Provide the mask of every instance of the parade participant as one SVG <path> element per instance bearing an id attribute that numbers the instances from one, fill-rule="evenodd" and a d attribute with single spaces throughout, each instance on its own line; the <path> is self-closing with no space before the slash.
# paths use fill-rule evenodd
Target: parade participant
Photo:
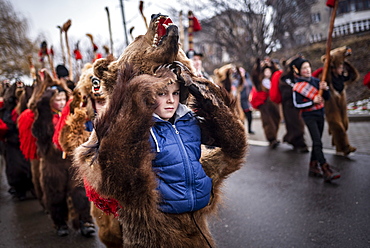
<path id="1" fill-rule="evenodd" d="M 267 58 L 261 63 L 258 58 L 252 70 L 252 81 L 254 86 L 251 93 L 251 103 L 252 107 L 260 111 L 261 115 L 262 124 L 266 139 L 267 139 L 271 148 L 274 149 L 281 143 L 277 139 L 277 135 L 281 119 L 278 105 L 270 100 L 269 92 L 271 85 L 271 80 L 270 80 L 272 73 L 278 70 L 277 65 L 272 61 Z"/>
<path id="2" fill-rule="evenodd" d="M 286 131 L 283 137 L 283 142 L 287 142 L 288 144 L 292 145 L 294 150 L 299 153 L 305 153 L 309 152 L 306 143 L 304 136 L 305 132 L 305 125 L 299 110 L 294 106 L 292 96 L 293 88 L 295 81 L 294 73 L 290 67 L 290 63 L 295 59 L 301 55 L 298 55 L 288 59 L 288 60 L 282 62 L 284 67 L 282 71 L 274 73 L 272 77 L 272 88 L 276 89 L 273 91 L 278 96 L 273 97 L 274 94 L 270 94 L 271 100 L 277 103 L 281 103 L 284 120 Z"/>
<path id="3" fill-rule="evenodd" d="M 357 150 L 356 147 L 351 146 L 348 137 L 347 133 L 349 122 L 347 111 L 346 86 L 356 81 L 359 77 L 358 71 L 353 66 L 346 58 L 351 55 L 352 51 L 349 47 L 343 46 L 330 51 L 330 68 L 326 77 L 331 93 L 331 98 L 325 102 L 325 113 L 329 128 L 329 132 L 332 136 L 332 143 L 336 148 L 336 153 L 346 156 Z M 322 78 L 321 68 L 312 73 L 317 77 Z M 324 54 L 321 58 L 323 62 L 327 59 Z"/>
<path id="4" fill-rule="evenodd" d="M 80 228 L 82 236 L 90 236 L 95 231 L 90 212 L 90 206 L 83 187 L 78 187 L 73 170 L 71 170 L 71 159 L 62 159 L 62 152 L 53 145 L 52 140 L 55 128 L 60 118 L 61 112 L 65 105 L 68 98 L 66 89 L 56 85 L 50 87 L 45 90 L 41 97 L 36 103 L 36 107 L 35 111 L 37 114 L 32 126 L 32 132 L 36 140 L 38 154 L 40 158 L 40 178 L 44 202 L 46 209 L 49 213 L 59 236 L 65 236 L 69 234 L 67 222 L 69 215 L 69 207 L 72 207 L 75 217 L 72 221 L 75 228 Z M 72 205 L 67 203 L 70 196 Z M 48 74 L 45 78 L 51 78 Z"/>
<path id="5" fill-rule="evenodd" d="M 311 66 L 308 60 L 298 57 L 290 63 L 291 69 L 293 70 L 295 78 L 295 83 L 293 87 L 293 102 L 295 107 L 301 109 L 302 117 L 309 131 L 312 141 L 312 148 L 309 166 L 309 176 L 323 176 L 325 182 L 331 182 L 331 180 L 340 178 L 340 174 L 333 170 L 327 162 L 322 151 L 322 140 L 321 140 L 325 122 L 324 115 L 324 100 L 328 100 L 330 96 L 329 89 L 326 82 L 313 77 L 311 74 Z M 318 94 L 320 89 L 323 90 L 323 95 Z"/>
<path id="6" fill-rule="evenodd" d="M 214 247 L 214 242 L 207 226 L 206 216 L 213 211 L 219 197 L 219 188 L 225 177 L 240 167 L 245 155 L 246 139 L 243 126 L 226 103 L 231 103 L 227 93 L 207 80 L 196 77 L 200 81 L 194 82 L 186 75 L 179 72 L 176 63 L 159 68 L 153 75 L 130 76 L 128 65 L 120 76 L 105 112 L 95 123 L 95 129 L 87 142 L 75 150 L 75 164 L 80 168 L 85 180 L 103 196 L 116 200 L 119 204 L 116 213 L 123 229 L 123 246 L 152 247 Z M 201 122 L 196 118 L 193 112 L 180 102 L 186 102 L 187 90 L 195 97 L 193 109 L 201 118 Z M 208 145 L 216 145 L 220 147 L 208 151 L 208 155 L 200 162 L 202 139 Z M 185 83 L 183 78 L 190 80 Z"/>
<path id="7" fill-rule="evenodd" d="M 210 77 L 205 71 L 203 67 L 203 61 L 202 63 L 203 57 L 203 53 L 199 53 L 194 51 L 188 51 L 187 54 L 188 58 L 190 58 L 193 66 L 194 66 L 195 70 L 195 72 L 194 74 L 199 77 L 204 77 L 202 78 L 210 79 Z"/>
<path id="8" fill-rule="evenodd" d="M 240 102 L 244 113 L 247 120 L 248 128 L 248 133 L 251 134 L 255 134 L 255 133 L 252 129 L 252 122 L 253 118 L 252 113 L 252 107 L 249 100 L 249 96 L 253 85 L 249 75 L 245 70 L 244 68 L 238 66 L 238 70 L 240 74 L 242 82 L 241 87 L 242 87 L 240 93 Z"/>
<path id="9" fill-rule="evenodd" d="M 7 89 L 4 94 L 4 105 L 0 112 L 3 121 L 6 126 L 6 132 L 3 137 L 4 141 L 4 154 L 6 165 L 6 173 L 8 184 L 12 188 L 8 191 L 20 200 L 26 200 L 28 191 L 33 191 L 32 176 L 30 164 L 23 155 L 20 148 L 19 131 L 17 124 L 18 113 L 16 111 L 20 96 L 22 95 L 25 90 L 25 86 L 23 82 L 17 81 L 8 88 Z"/>

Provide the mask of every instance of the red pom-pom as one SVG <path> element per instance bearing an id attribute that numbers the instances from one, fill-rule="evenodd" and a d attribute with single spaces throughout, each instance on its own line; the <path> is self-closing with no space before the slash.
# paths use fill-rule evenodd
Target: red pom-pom
<path id="1" fill-rule="evenodd" d="M 327 0 L 326 5 L 329 7 L 333 8 L 335 5 L 335 1 L 337 0 Z"/>

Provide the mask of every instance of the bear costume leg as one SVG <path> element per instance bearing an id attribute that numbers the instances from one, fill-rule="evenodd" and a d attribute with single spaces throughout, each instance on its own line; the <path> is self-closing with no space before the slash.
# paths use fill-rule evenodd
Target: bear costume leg
<path id="1" fill-rule="evenodd" d="M 281 119 L 278 107 L 279 106 L 268 99 L 265 103 L 260 106 L 259 109 L 261 113 L 261 117 L 264 131 L 266 138 L 269 142 L 272 148 L 276 148 L 279 142 L 277 140 L 277 134 L 279 127 L 280 119 Z"/>

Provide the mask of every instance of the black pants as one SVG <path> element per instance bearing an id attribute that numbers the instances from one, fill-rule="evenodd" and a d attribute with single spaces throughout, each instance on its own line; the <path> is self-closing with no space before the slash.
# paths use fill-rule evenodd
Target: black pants
<path id="1" fill-rule="evenodd" d="M 303 119 L 309 131 L 312 141 L 311 161 L 317 161 L 321 164 L 325 163 L 326 161 L 322 149 L 323 145 L 321 140 L 325 121 L 324 116 L 315 115 L 313 116 L 303 116 Z"/>

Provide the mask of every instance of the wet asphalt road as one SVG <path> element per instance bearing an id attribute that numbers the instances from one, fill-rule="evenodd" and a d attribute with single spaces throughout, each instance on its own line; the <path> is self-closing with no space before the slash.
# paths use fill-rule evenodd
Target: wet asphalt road
<path id="1" fill-rule="evenodd" d="M 322 179 L 307 177 L 309 154 L 298 154 L 292 151 L 288 146 L 283 144 L 275 150 L 271 150 L 267 147 L 251 145 L 245 166 L 230 177 L 226 182 L 224 189 L 224 202 L 220 209 L 218 216 L 210 220 L 210 226 L 219 248 L 274 247 L 370 247 L 370 154 L 354 154 L 347 158 L 330 154 L 326 154 L 327 161 L 340 170 L 342 177 L 334 183 L 323 183 Z M 56 236 L 51 220 L 44 213 L 36 200 L 17 201 L 8 194 L 4 179 L 1 175 L 0 202 L 0 247 L 25 247 L 30 248 L 53 247 L 77 247 L 104 247 L 97 237 L 87 238 L 83 237 L 77 232 L 72 231 L 69 236 L 61 238 Z"/>

